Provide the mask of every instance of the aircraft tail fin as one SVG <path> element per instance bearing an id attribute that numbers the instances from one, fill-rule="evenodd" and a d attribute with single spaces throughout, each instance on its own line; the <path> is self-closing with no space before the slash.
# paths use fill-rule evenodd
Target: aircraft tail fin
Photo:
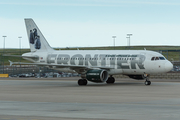
<path id="1" fill-rule="evenodd" d="M 37 26 L 33 20 L 34 19 L 29 18 L 27 19 L 25 19 L 25 23 L 28 37 L 29 41 L 29 45 L 30 45 L 31 52 L 38 51 L 53 51 L 53 50 L 46 40 L 45 38 Z"/>

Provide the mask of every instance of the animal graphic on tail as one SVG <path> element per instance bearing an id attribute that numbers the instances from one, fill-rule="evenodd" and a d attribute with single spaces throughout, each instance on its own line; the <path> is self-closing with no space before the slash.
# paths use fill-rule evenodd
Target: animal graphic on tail
<path id="1" fill-rule="evenodd" d="M 30 39 L 30 44 L 34 45 L 35 50 L 36 49 L 40 49 L 41 48 L 41 44 L 40 37 L 37 32 L 37 29 L 35 28 L 32 30 L 30 30 L 30 36 L 29 41 Z"/>

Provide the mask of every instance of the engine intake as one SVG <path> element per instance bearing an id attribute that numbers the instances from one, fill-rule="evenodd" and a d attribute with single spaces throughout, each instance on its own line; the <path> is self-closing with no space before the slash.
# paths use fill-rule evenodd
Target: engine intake
<path id="1" fill-rule="evenodd" d="M 91 69 L 93 70 L 88 70 L 86 74 L 86 79 L 92 82 L 106 82 L 108 78 L 108 72 L 106 70 L 96 69 Z"/>

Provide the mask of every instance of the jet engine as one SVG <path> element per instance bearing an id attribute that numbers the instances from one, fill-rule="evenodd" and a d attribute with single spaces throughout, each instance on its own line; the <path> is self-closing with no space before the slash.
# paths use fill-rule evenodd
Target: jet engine
<path id="1" fill-rule="evenodd" d="M 138 80 L 142 80 L 145 79 L 144 75 L 128 75 L 130 78 Z"/>
<path id="2" fill-rule="evenodd" d="M 106 70 L 96 69 L 91 69 L 93 70 L 88 70 L 86 74 L 86 78 L 88 81 L 95 82 L 106 82 L 108 78 L 108 72 Z"/>

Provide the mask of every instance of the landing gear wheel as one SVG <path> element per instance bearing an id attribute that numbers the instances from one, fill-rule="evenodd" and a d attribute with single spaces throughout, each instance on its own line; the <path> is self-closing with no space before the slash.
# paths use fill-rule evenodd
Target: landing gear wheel
<path id="1" fill-rule="evenodd" d="M 146 80 L 145 83 L 145 85 L 151 85 L 151 81 Z"/>
<path id="2" fill-rule="evenodd" d="M 109 77 L 107 81 L 105 82 L 108 84 L 113 84 L 115 82 L 115 78 L 113 77 Z"/>
<path id="3" fill-rule="evenodd" d="M 87 80 L 85 79 L 79 79 L 78 81 L 78 85 L 82 86 L 83 85 L 87 85 Z"/>
<path id="4" fill-rule="evenodd" d="M 151 81 L 149 81 L 149 75 L 144 73 L 144 76 L 146 80 L 144 84 L 147 86 L 147 85 L 151 85 Z"/>

